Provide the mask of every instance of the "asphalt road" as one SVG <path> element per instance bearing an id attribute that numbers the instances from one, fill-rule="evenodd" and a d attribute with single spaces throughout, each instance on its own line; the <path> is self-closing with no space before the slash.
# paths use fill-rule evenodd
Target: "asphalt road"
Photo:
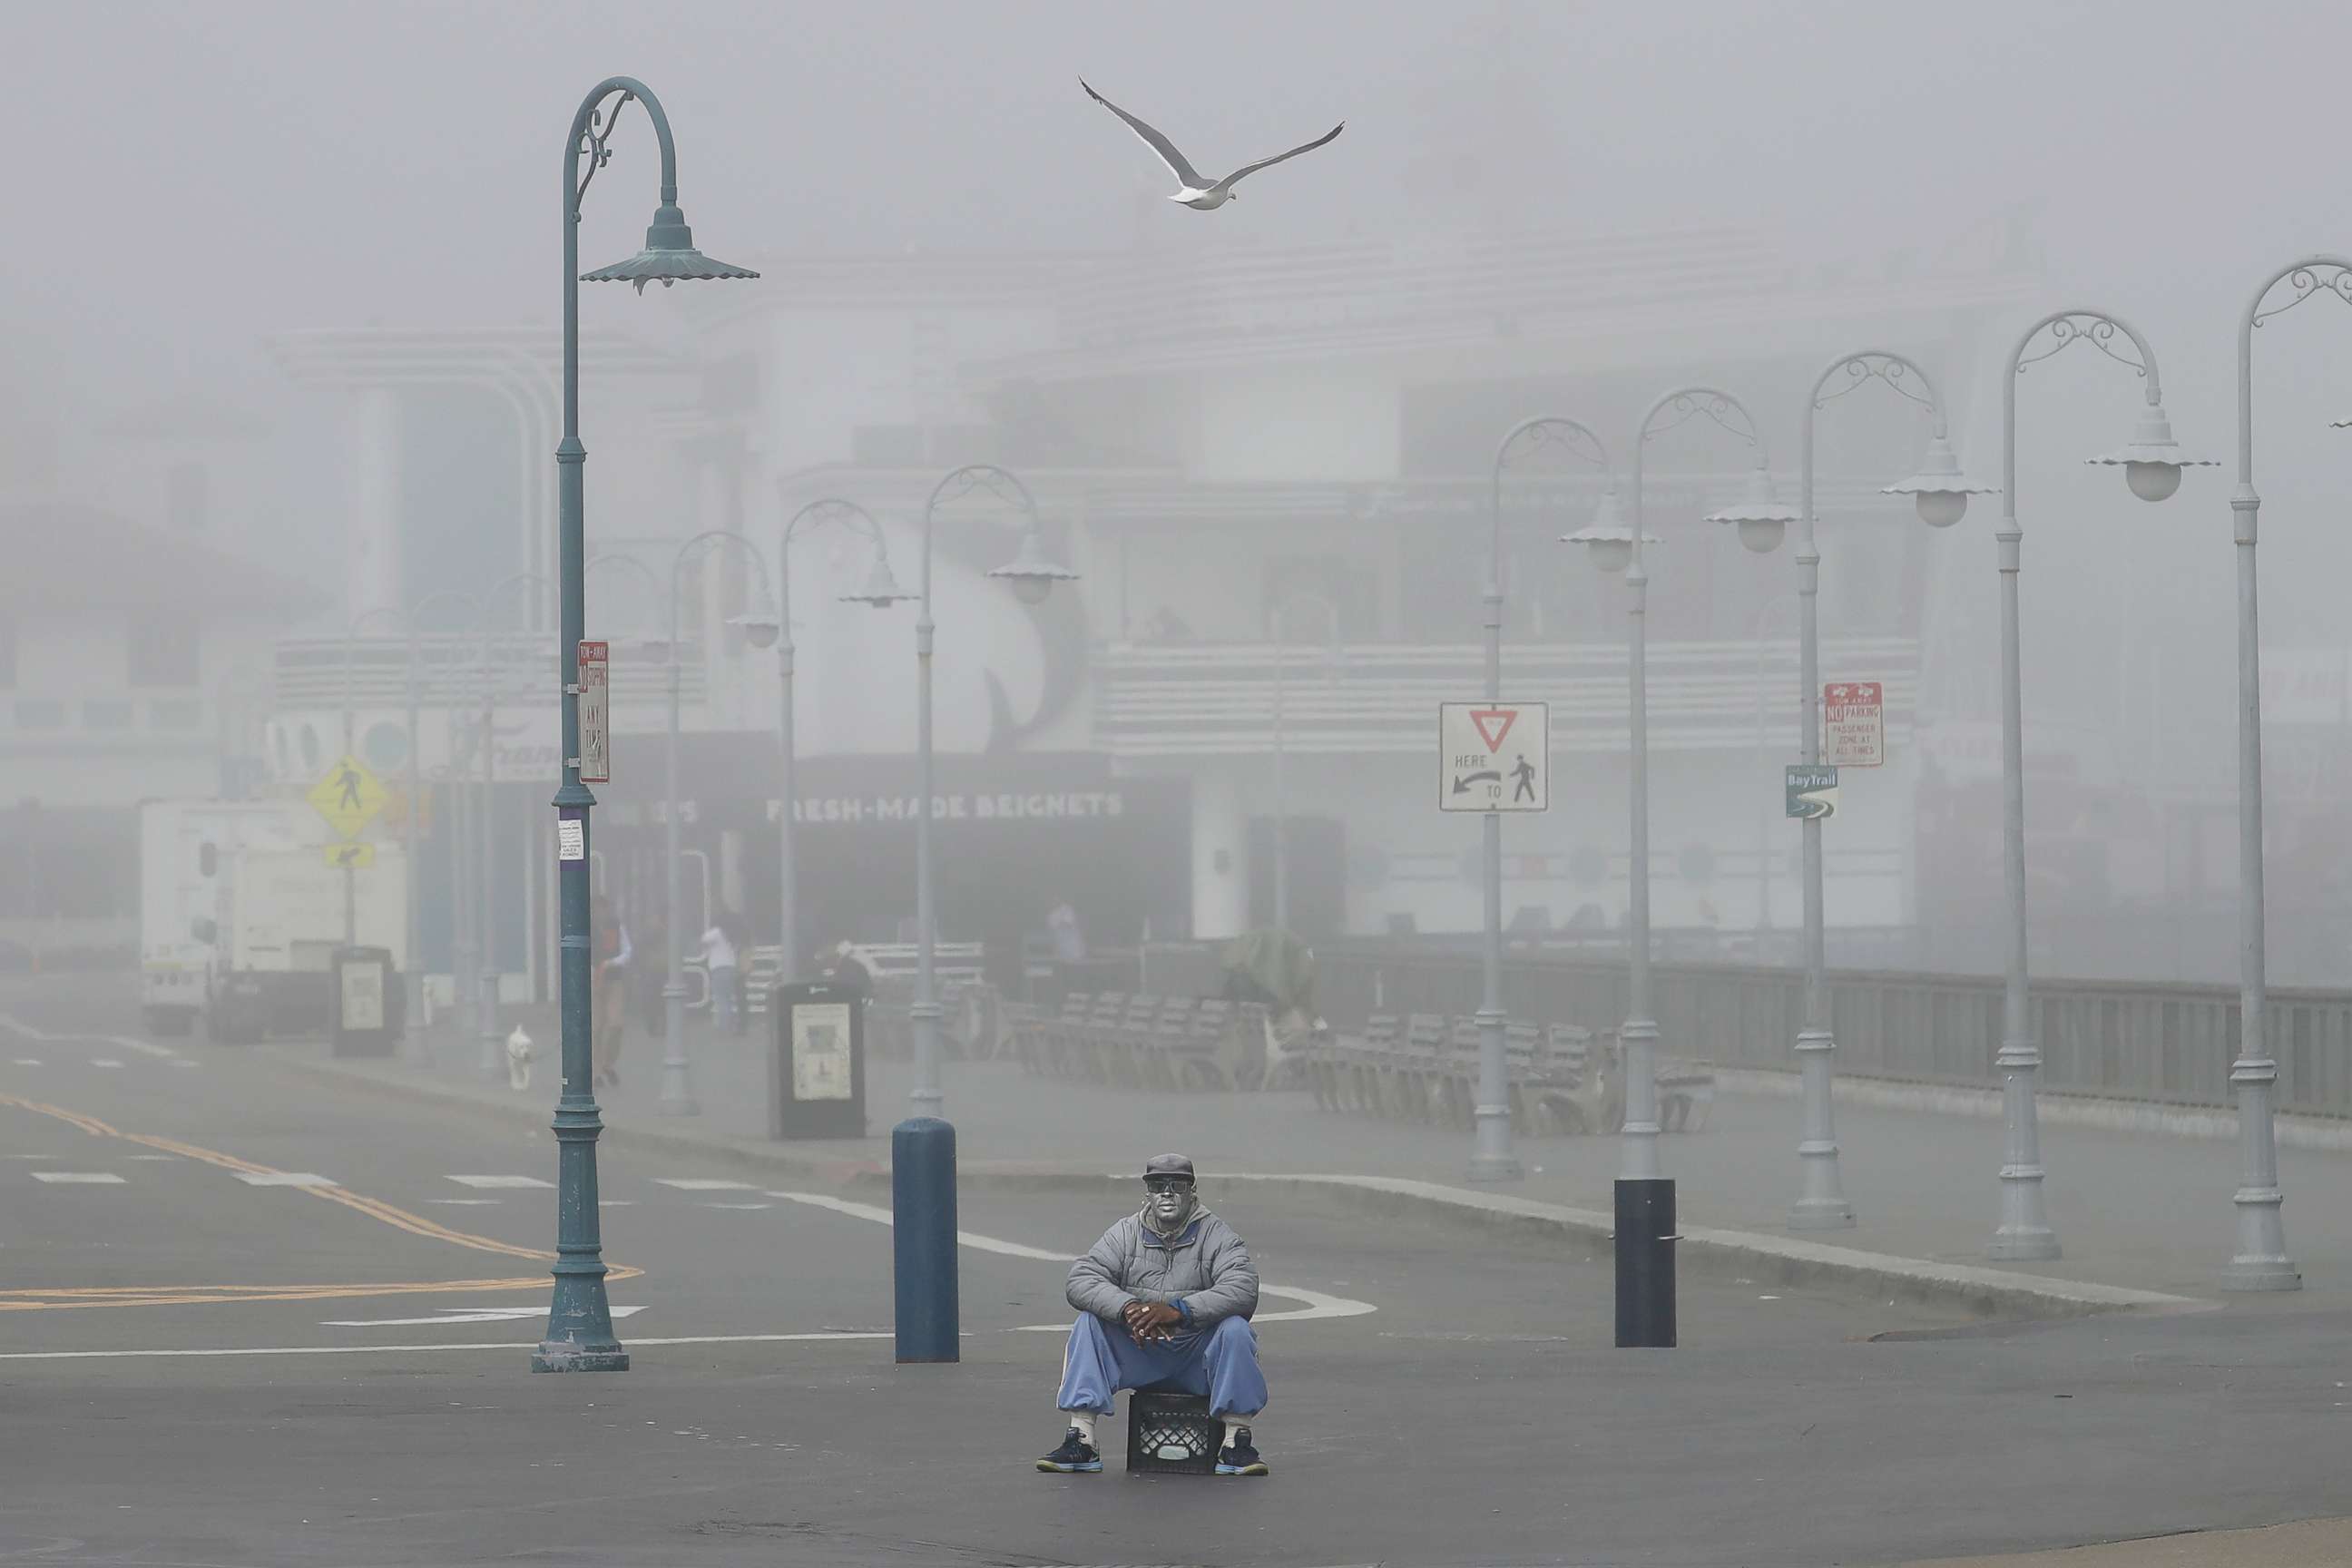
<path id="1" fill-rule="evenodd" d="M 894 1366 L 888 1332 L 890 1240 L 871 1193 L 782 1188 L 730 1164 L 609 1149 L 602 1164 L 610 1292 L 636 1366 L 621 1376 L 531 1376 L 555 1219 L 551 1136 L 278 1075 L 253 1053 L 144 1037 L 110 992 L 48 983 L 0 996 L 0 1554 L 65 1563 L 870 1563 L 1803 1564 L 1891 1562 L 2278 1521 L 2338 1511 L 2352 1393 L 2336 1384 L 2347 1312 L 2327 1299 L 2171 1319 L 1973 1329 L 1938 1308 L 1706 1277 L 1685 1282 L 1681 1350 L 1614 1351 L 1607 1260 L 1433 1222 L 1208 1194 L 1250 1239 L 1269 1289 L 1261 1331 L 1274 1397 L 1258 1433 L 1276 1474 L 1264 1482 L 1136 1479 L 1116 1473 L 1122 1427 L 1105 1426 L 1110 1474 L 1043 1478 L 1027 1462 L 1055 1441 L 1062 1264 L 1115 1216 L 1098 1194 L 969 1190 L 961 1198 L 964 1358 L 957 1366 Z"/>

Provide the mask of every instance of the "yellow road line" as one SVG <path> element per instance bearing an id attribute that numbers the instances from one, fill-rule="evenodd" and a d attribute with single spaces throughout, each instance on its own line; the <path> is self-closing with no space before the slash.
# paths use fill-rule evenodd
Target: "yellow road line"
<path id="1" fill-rule="evenodd" d="M 326 1285 L 102 1287 L 0 1290 L 0 1311 L 52 1310 L 104 1306 L 205 1304 L 245 1300 L 288 1300 L 530 1288 L 545 1283 L 543 1276 L 520 1279 Z M 305 1186 L 292 1189 L 341 1205 L 408 1234 L 485 1252 L 538 1261 L 554 1261 L 555 1252 L 519 1247 L 452 1228 L 380 1200 L 338 1187 Z M 244 1174 L 280 1176 L 293 1173 L 173 1139 L 121 1131 L 102 1121 L 58 1106 L 0 1093 L 0 1103 L 64 1121 L 93 1136 L 116 1138 Z M 608 1282 L 640 1278 L 645 1270 L 614 1263 L 606 1270 Z"/>

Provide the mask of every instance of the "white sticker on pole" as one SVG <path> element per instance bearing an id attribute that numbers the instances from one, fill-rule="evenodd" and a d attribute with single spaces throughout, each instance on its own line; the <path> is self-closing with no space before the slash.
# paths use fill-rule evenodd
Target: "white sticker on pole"
<path id="1" fill-rule="evenodd" d="M 1823 762 L 1828 766 L 1878 767 L 1885 763 L 1885 730 L 1883 685 L 1874 681 L 1842 681 L 1829 683 L 1823 687 Z"/>
<path id="2" fill-rule="evenodd" d="M 1544 812 L 1549 805 L 1548 704 L 1541 703 L 1473 702 L 1439 705 L 1439 804 L 1441 810 L 1455 812 Z"/>
<path id="3" fill-rule="evenodd" d="M 578 645 L 578 722 L 580 751 L 580 777 L 583 783 L 610 783 L 610 727 L 609 642 L 583 640 Z"/>
<path id="4" fill-rule="evenodd" d="M 582 819 L 574 817 L 559 818 L 558 826 L 559 861 L 578 861 L 586 859 L 584 823 Z"/>

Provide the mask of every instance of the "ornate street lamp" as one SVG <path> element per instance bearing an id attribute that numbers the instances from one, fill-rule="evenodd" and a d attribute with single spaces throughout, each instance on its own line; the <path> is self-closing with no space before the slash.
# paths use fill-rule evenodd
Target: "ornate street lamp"
<path id="1" fill-rule="evenodd" d="M 2018 380 L 2033 365 L 2083 342 L 2146 380 L 2145 410 L 2129 446 L 2090 463 L 2123 465 L 2132 491 L 2145 500 L 2161 500 L 2177 489 L 2181 468 L 2212 464 L 2182 457 L 2162 409 L 2158 363 L 2145 338 L 2122 320 L 2101 311 L 2075 309 L 2046 315 L 2022 333 L 2011 355 L 2003 383 L 2003 518 L 1998 533 L 2002 604 L 2004 877 L 2011 926 L 2004 994 L 2003 1036 L 1995 1061 L 2003 1075 L 2004 1136 L 2000 1219 L 1987 1256 L 2011 1261 L 2056 1258 L 2062 1250 L 2048 1219 L 2039 1151 L 2035 1079 L 2042 1058 L 2031 1031 L 2027 981 L 2021 699 L 2018 587 L 2021 535 L 2016 514 L 2016 395 Z"/>
<path id="2" fill-rule="evenodd" d="M 855 502 L 829 498 L 809 501 L 792 514 L 781 531 L 778 581 L 782 635 L 778 645 L 781 683 L 782 795 L 779 816 L 780 847 L 782 978 L 791 980 L 805 958 L 799 944 L 795 851 L 796 754 L 794 697 L 795 647 L 791 633 L 790 557 L 791 547 L 802 530 L 833 523 L 864 535 L 873 546 L 873 563 L 860 591 L 839 596 L 845 601 L 884 610 L 916 596 L 900 588 L 890 569 L 882 529 L 873 517 Z"/>
<path id="3" fill-rule="evenodd" d="M 987 574 L 1006 583 L 1024 605 L 1042 604 L 1056 583 L 1076 581 L 1079 574 L 1049 561 L 1043 552 L 1034 502 L 1025 486 L 1009 470 L 982 463 L 951 470 L 936 484 L 924 507 L 920 557 L 920 608 L 916 630 L 919 670 L 919 742 L 920 803 L 917 824 L 918 990 L 910 1013 L 915 1052 L 915 1083 L 908 1100 L 912 1117 L 938 1118 L 943 1103 L 940 1079 L 939 1025 L 940 1011 L 935 984 L 935 927 L 932 853 L 934 784 L 932 661 L 935 626 L 931 611 L 932 552 L 935 516 L 940 504 L 981 492 L 1017 507 L 1026 522 L 1014 561 Z"/>
<path id="4" fill-rule="evenodd" d="M 580 103 L 564 143 L 562 196 L 564 435 L 558 447 L 562 774 L 557 795 L 562 1089 L 552 1126 L 559 1144 L 559 1233 L 551 1313 L 545 1337 L 531 1359 L 533 1371 L 625 1371 L 630 1360 L 614 1333 L 604 1283 L 596 1191 L 595 1144 L 603 1126 L 593 1090 L 593 1013 L 590 920 L 590 817 L 595 798 L 580 780 L 578 646 L 584 633 L 584 447 L 579 435 L 579 282 L 626 279 L 641 291 L 646 281 L 756 277 L 748 270 L 712 261 L 695 249 L 677 199 L 675 145 L 666 113 L 650 90 L 633 79 L 614 77 L 597 84 Z M 660 197 L 643 250 L 626 262 L 583 276 L 578 271 L 578 233 L 583 195 L 594 174 L 609 161 L 608 140 L 620 110 L 633 99 L 643 102 L 659 144 Z"/>

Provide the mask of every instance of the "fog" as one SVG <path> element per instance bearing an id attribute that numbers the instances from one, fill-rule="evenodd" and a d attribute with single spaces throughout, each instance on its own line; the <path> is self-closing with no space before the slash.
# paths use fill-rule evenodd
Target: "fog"
<path id="1" fill-rule="evenodd" d="M 220 761 L 179 754 L 161 789 L 85 733 L 60 753 L 39 710 L 114 700 L 105 639 L 35 629 L 87 589 L 89 618 L 124 610 L 58 542 L 79 505 L 207 549 L 251 606 L 201 675 L 202 719 L 238 789 L 296 794 L 340 738 L 327 681 L 352 616 L 548 564 L 556 153 L 579 91 L 615 70 L 652 83 L 676 125 L 684 208 L 704 249 L 768 274 L 726 290 L 583 290 L 591 547 L 667 572 L 677 540 L 740 529 L 769 563 L 783 507 L 839 491 L 877 515 L 906 580 L 929 479 L 970 455 L 1022 471 L 1082 581 L 1037 615 L 1014 610 L 982 575 L 1017 535 L 988 513 L 941 532 L 940 748 L 980 795 L 1026 791 L 983 764 L 999 752 L 1096 755 L 1103 776 L 1172 789 L 1163 889 L 1100 912 L 1107 942 L 1225 937 L 1269 920 L 1268 696 L 1258 680 L 1223 729 L 1123 706 L 1233 678 L 1138 652 L 1171 624 L 1209 643 L 1263 646 L 1286 583 L 1369 583 L 1336 676 L 1301 674 L 1289 778 L 1330 840 L 1313 940 L 1475 932 L 1475 823 L 1430 811 L 1419 743 L 1397 738 L 1435 688 L 1400 685 L 1377 721 L 1361 707 L 1423 647 L 1475 697 L 1480 478 L 1511 419 L 1556 411 L 1601 431 L 1622 473 L 1640 410 L 1672 384 L 1726 385 L 1755 409 L 1783 501 L 1794 501 L 1803 385 L 1836 353 L 1882 345 L 1916 356 L 1942 382 L 1969 478 L 1999 485 L 2001 360 L 2025 322 L 2074 303 L 2122 314 L 2157 347 L 2172 426 L 2206 468 L 2158 508 L 2079 459 L 2121 444 L 2140 403 L 2134 375 L 2081 348 L 2020 380 L 2023 654 L 2035 972 L 2100 980 L 2236 979 L 2235 609 L 2229 535 L 2235 321 L 2253 284 L 2294 258 L 2342 247 L 2348 198 L 2320 171 L 2347 17 L 2334 5 L 771 5 L 710 2 L 679 13 L 640 5 L 117 5 L 12 10 L 0 25 L 20 77 L 1 111 L 22 238 L 1 259 L 14 693 L 7 797 L 87 817 L 51 853 L 106 868 L 19 878 L 16 916 L 134 921 L 132 814 Z M 2003 952 L 1997 786 L 1956 780 L 1933 731 L 1986 767 L 2000 701 L 1994 495 L 1932 536 L 1874 488 L 1911 471 L 1926 424 L 1875 387 L 1822 415 L 1824 679 L 1869 677 L 1872 637 L 1901 665 L 1886 770 L 1849 778 L 1826 897 L 1832 962 L 1990 974 Z M 1715 659 L 1717 714 L 1679 740 L 1654 717 L 1654 925 L 1724 962 L 1793 963 L 1801 893 L 1775 774 L 1796 733 L 1792 548 L 1754 562 L 1696 518 L 1736 495 L 1748 449 L 1707 426 L 1649 443 L 1653 637 Z M 2335 370 L 2352 321 L 2320 299 L 2258 333 L 2263 625 L 2272 667 L 2273 979 L 2333 986 L 2351 935 L 2329 780 L 2350 724 L 2336 518 L 2352 389 Z M 833 793 L 912 795 L 913 696 L 903 628 L 832 602 L 864 542 L 835 530 L 794 563 L 800 748 Z M 1563 718 L 1551 813 L 1514 824 L 1507 912 L 1554 929 L 1589 909 L 1622 949 L 1629 902 L 1623 707 Z M 1625 595 L 1543 542 L 1584 521 L 1601 481 L 1582 469 L 1566 491 L 1510 490 L 1507 696 L 1514 646 L 1545 647 L 1525 678 L 1617 702 Z M 774 765 L 770 662 L 720 626 L 754 591 L 736 556 L 691 564 L 688 770 Z M 459 386 L 410 384 L 374 437 L 332 335 L 438 334 L 523 345 L 536 414 Z M 623 640 L 615 829 L 662 796 L 662 609 L 620 574 L 591 574 L 591 629 Z M 1260 175 L 1213 215 L 1171 205 L 1154 159 L 1077 89 L 1080 74 L 1219 168 L 1348 124 L 1333 145 Z M 584 205 L 583 265 L 636 247 L 654 172 L 651 136 L 633 108 Z M 1455 270 L 1497 331 L 1422 344 L 1325 329 L 1411 308 L 1443 317 Z M 756 925 L 776 910 L 769 824 L 746 825 L 706 879 Z M 542 808 L 522 760 L 483 853 L 528 879 Z M 399 723 L 404 655 L 391 619 L 374 623 L 361 730 Z M 1252 357 L 1241 304 L 1261 279 L 1324 326 Z M 913 917 L 908 888 L 839 895 L 844 936 L 898 938 Z M 543 921 L 504 911 L 523 986 L 544 995 Z M 1299 512 L 1291 546 L 1262 523 L 1339 492 L 1402 530 Z M 497 701 L 552 722 L 529 643 Z M 1055 895 L 1050 867 L 1003 894 L 1034 939 Z M 368 561 L 373 527 L 410 541 L 397 568 Z M 943 917 L 974 926 L 992 861 Z M 507 590 L 531 623 L 546 589 Z"/>

